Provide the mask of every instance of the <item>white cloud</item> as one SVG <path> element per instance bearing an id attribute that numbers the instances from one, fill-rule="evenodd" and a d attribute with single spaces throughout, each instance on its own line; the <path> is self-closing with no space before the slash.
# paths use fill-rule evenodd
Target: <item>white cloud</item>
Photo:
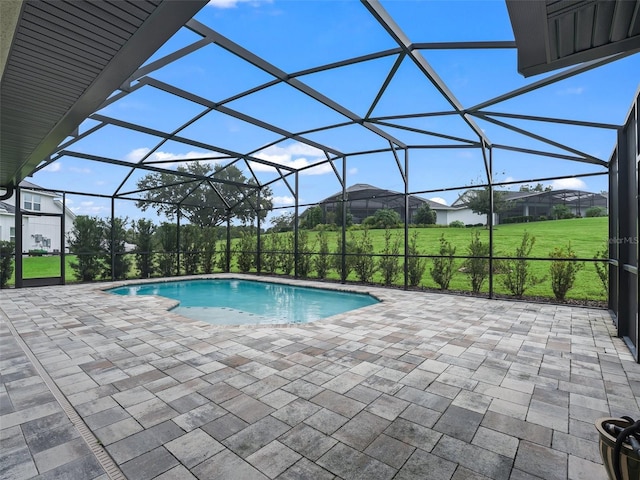
<path id="1" fill-rule="evenodd" d="M 323 151 L 314 147 L 298 142 L 296 142 L 283 147 L 276 145 L 271 146 L 255 154 L 254 157 L 280 165 L 298 169 L 310 166 L 327 159 Z M 333 170 L 330 164 L 326 163 L 300 172 L 304 175 L 320 175 L 332 172 Z M 250 162 L 251 168 L 255 171 L 265 171 L 274 172 L 273 167 L 255 162 Z"/>
<path id="2" fill-rule="evenodd" d="M 295 200 L 293 197 L 289 196 L 272 196 L 272 201 L 274 205 L 291 205 L 295 204 Z"/>
<path id="3" fill-rule="evenodd" d="M 70 166 L 69 170 L 75 173 L 85 174 L 89 174 L 92 173 L 91 169 L 87 168 L 71 167 Z"/>
<path id="4" fill-rule="evenodd" d="M 212 155 L 212 152 L 200 151 L 192 151 L 182 154 L 178 154 L 160 151 L 155 151 L 145 160 L 150 162 L 154 161 L 193 160 Z M 125 156 L 125 160 L 132 162 L 138 162 L 150 152 L 150 149 L 146 147 L 141 147 L 131 151 Z"/>
<path id="5" fill-rule="evenodd" d="M 107 213 L 111 210 L 107 206 L 103 205 L 99 205 L 92 201 L 82 201 L 79 206 L 69 208 L 76 214 L 80 215 L 84 215 L 99 216 Z M 69 204 L 74 202 L 67 200 L 66 203 Z"/>
<path id="6" fill-rule="evenodd" d="M 440 197 L 434 197 L 432 198 L 428 199 L 430 200 L 444 205 L 448 205 L 447 204 L 446 200 Z"/>
<path id="7" fill-rule="evenodd" d="M 350 169 L 349 168 L 348 173 L 350 175 L 354 175 L 358 173 L 358 169 L 355 167 L 354 167 Z"/>
<path id="8" fill-rule="evenodd" d="M 272 3 L 272 0 L 209 0 L 207 5 L 215 8 L 224 9 L 235 8 L 241 3 L 247 3 L 250 5 L 255 7 L 260 5 L 262 3 Z"/>
<path id="9" fill-rule="evenodd" d="M 56 172 L 60 171 L 62 167 L 62 163 L 60 162 L 54 162 L 44 167 L 44 171 L 52 172 Z"/>
<path id="10" fill-rule="evenodd" d="M 552 181 L 551 184 L 554 190 L 567 189 L 574 189 L 583 190 L 587 189 L 586 183 L 582 180 L 578 178 L 566 178 Z"/>
<path id="11" fill-rule="evenodd" d="M 586 91 L 586 87 L 569 87 L 559 91 L 558 92 L 559 95 L 580 95 Z"/>

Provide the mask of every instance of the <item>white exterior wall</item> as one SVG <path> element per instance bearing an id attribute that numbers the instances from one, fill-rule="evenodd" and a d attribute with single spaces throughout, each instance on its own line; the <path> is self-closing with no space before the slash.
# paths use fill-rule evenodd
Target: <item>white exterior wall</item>
<path id="1" fill-rule="evenodd" d="M 436 224 L 439 225 L 448 225 L 448 210 L 443 210 L 433 209 L 436 213 Z"/>
<path id="2" fill-rule="evenodd" d="M 33 249 L 41 249 L 52 253 L 61 251 L 60 227 L 62 218 L 32 215 L 26 212 L 22 216 L 23 244 L 23 253 Z M 46 192 L 35 192 L 22 189 L 21 194 L 24 207 L 24 193 L 30 193 L 40 196 L 40 213 L 54 213 L 59 214 L 63 211 L 61 203 L 56 201 L 54 196 Z M 9 241 L 11 229 L 15 226 L 15 218 L 13 213 L 0 212 L 0 240 Z M 72 230 L 75 216 L 68 208 L 65 213 L 65 236 Z M 4 202 L 15 206 L 15 195 Z"/>
<path id="3" fill-rule="evenodd" d="M 465 225 L 470 224 L 486 224 L 487 219 L 486 215 L 480 215 L 473 213 L 469 208 L 459 208 L 461 209 L 441 210 L 436 210 L 437 217 L 436 222 L 439 225 L 448 225 L 454 221 L 462 221 Z M 495 222 L 495 216 L 494 218 L 494 224 Z"/>

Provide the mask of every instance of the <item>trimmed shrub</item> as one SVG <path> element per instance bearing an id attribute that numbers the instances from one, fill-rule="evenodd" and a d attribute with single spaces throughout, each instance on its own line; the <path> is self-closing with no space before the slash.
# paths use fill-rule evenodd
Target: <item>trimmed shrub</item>
<path id="1" fill-rule="evenodd" d="M 6 241 L 0 241 L 0 288 L 5 288 L 13 273 L 14 269 L 14 258 L 15 246 L 14 242 Z"/>
<path id="2" fill-rule="evenodd" d="M 106 247 L 105 250 L 105 259 L 102 270 L 102 278 L 108 279 L 112 278 L 118 280 L 127 278 L 131 265 L 131 258 L 127 256 L 125 247 L 127 232 L 128 218 L 114 217 L 112 222 L 111 218 L 106 222 L 102 222 Z"/>
<path id="3" fill-rule="evenodd" d="M 553 207 L 551 211 L 551 214 L 554 219 L 567 219 L 574 218 L 574 216 L 566 205 L 562 204 L 558 204 Z"/>
<path id="4" fill-rule="evenodd" d="M 200 236 L 201 244 L 201 266 L 203 273 L 209 274 L 214 272 L 215 260 L 217 244 L 217 231 L 215 227 L 205 227 L 202 231 Z"/>
<path id="5" fill-rule="evenodd" d="M 76 260 L 69 263 L 71 267 L 80 281 L 86 282 L 95 280 L 102 271 L 103 260 L 105 252 L 103 246 L 104 222 L 98 218 L 80 215 L 74 219 L 73 227 L 67 238 L 70 252 L 76 255 Z"/>
<path id="6" fill-rule="evenodd" d="M 521 298 L 526 290 L 528 288 L 544 281 L 534 276 L 530 272 L 530 262 L 525 259 L 530 255 L 535 242 L 535 237 L 531 236 L 525 231 L 520 245 L 516 250 L 513 256 L 519 259 L 514 259 L 504 260 L 505 276 L 503 279 L 504 286 L 516 297 Z"/>
<path id="7" fill-rule="evenodd" d="M 452 246 L 450 242 L 446 240 L 443 233 L 439 240 L 440 244 L 439 257 L 433 259 L 433 266 L 430 272 L 433 279 L 440 287 L 441 290 L 447 290 L 455 271 L 454 266 L 455 259 L 454 258 L 456 247 Z"/>
<path id="8" fill-rule="evenodd" d="M 465 223 L 459 220 L 452 221 L 454 222 L 449 223 L 449 227 L 454 228 L 465 228 Z"/>
<path id="9" fill-rule="evenodd" d="M 275 273 L 278 267 L 279 255 L 279 251 L 281 247 L 280 235 L 273 233 L 263 237 L 264 239 L 262 250 L 261 269 L 268 273 Z"/>
<path id="10" fill-rule="evenodd" d="M 548 255 L 553 258 L 564 259 L 569 260 L 555 260 L 551 262 L 550 269 L 552 288 L 557 301 L 564 301 L 567 293 L 574 285 L 577 273 L 584 267 L 583 263 L 572 261 L 577 258 L 569 243 L 566 249 L 557 247 Z"/>
<path id="11" fill-rule="evenodd" d="M 330 259 L 328 241 L 327 236 L 324 230 L 320 230 L 317 237 L 318 243 L 318 254 L 313 258 L 312 263 L 317 275 L 317 278 L 321 279 L 325 279 L 331 264 Z"/>
<path id="12" fill-rule="evenodd" d="M 309 238 L 307 230 L 298 230 L 298 246 L 297 269 L 298 276 L 305 278 L 309 276 L 311 269 L 312 252 L 309 243 Z"/>
<path id="13" fill-rule="evenodd" d="M 251 233 L 246 231 L 242 233 L 236 249 L 237 255 L 237 262 L 240 272 L 245 273 L 249 272 L 255 266 L 256 248 L 256 237 Z"/>
<path id="14" fill-rule="evenodd" d="M 591 207 L 586 210 L 585 215 L 587 217 L 603 217 L 607 216 L 607 210 L 603 207 L 599 207 L 595 206 L 597 207 Z"/>
<path id="15" fill-rule="evenodd" d="M 417 248 L 418 239 L 417 241 L 418 233 L 414 231 L 409 240 L 409 243 L 407 263 L 408 281 L 409 285 L 415 287 L 419 285 L 422 280 L 424 273 L 426 270 L 426 259 L 418 256 L 422 253 Z"/>
<path id="16" fill-rule="evenodd" d="M 464 264 L 466 272 L 465 272 L 469 277 L 471 283 L 472 291 L 476 293 L 480 292 L 482 285 L 488 276 L 489 274 L 489 261 L 488 257 L 490 252 L 488 243 L 482 243 L 479 231 L 475 231 L 471 237 L 471 241 L 468 247 L 468 251 L 469 255 L 476 258 L 470 258 L 466 260 Z"/>
<path id="17" fill-rule="evenodd" d="M 177 259 L 177 225 L 175 224 L 163 222 L 161 225 L 156 228 L 155 236 L 163 252 L 159 257 L 158 262 L 158 266 L 161 276 L 166 277 L 176 275 Z"/>
<path id="18" fill-rule="evenodd" d="M 609 270 L 607 261 L 600 261 L 598 262 L 594 262 L 594 267 L 604 290 L 605 294 L 607 294 L 609 290 Z M 608 260 L 609 256 L 609 248 L 606 242 L 602 248 L 595 253 L 594 259 Z"/>
<path id="19" fill-rule="evenodd" d="M 388 286 L 393 284 L 400 273 L 401 268 L 399 256 L 400 250 L 400 237 L 396 234 L 392 241 L 392 232 L 387 228 L 385 231 L 383 255 L 379 260 L 378 265 L 380 272 L 381 270 L 384 285 Z"/>
<path id="20" fill-rule="evenodd" d="M 370 283 L 376 270 L 376 263 L 374 259 L 371 255 L 374 249 L 372 241 L 370 237 L 368 229 L 364 229 L 362 235 L 357 239 L 353 234 L 351 239 L 355 247 L 353 269 L 355 272 L 357 277 L 362 283 Z"/>
<path id="21" fill-rule="evenodd" d="M 346 240 L 345 251 L 345 259 L 344 268 L 343 270 L 342 258 L 343 244 L 341 235 L 338 235 L 337 242 L 336 253 L 332 258 L 332 263 L 333 267 L 341 278 L 347 279 L 354 267 L 355 259 L 354 253 L 356 252 L 356 247 L 352 240 Z"/>
<path id="22" fill-rule="evenodd" d="M 184 272 L 188 275 L 197 274 L 201 259 L 201 232 L 199 227 L 191 224 L 181 226 L 181 236 L 180 240 L 181 248 L 181 259 Z"/>
<path id="23" fill-rule="evenodd" d="M 155 268 L 155 256 L 153 253 L 153 235 L 155 230 L 155 226 L 152 221 L 144 219 L 140 219 L 132 223 L 134 230 L 135 242 L 136 246 L 135 253 L 135 263 L 141 278 L 149 278 L 154 274 Z"/>
<path id="24" fill-rule="evenodd" d="M 294 269 L 295 260 L 294 253 L 294 236 L 293 232 L 289 232 L 281 234 L 280 245 L 280 251 L 278 254 L 278 265 L 285 275 L 290 275 Z"/>

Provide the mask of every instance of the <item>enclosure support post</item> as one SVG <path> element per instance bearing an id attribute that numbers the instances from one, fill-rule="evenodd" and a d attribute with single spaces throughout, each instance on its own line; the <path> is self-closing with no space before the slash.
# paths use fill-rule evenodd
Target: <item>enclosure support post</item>
<path id="1" fill-rule="evenodd" d="M 66 195 L 64 192 L 62 195 L 62 214 L 60 222 L 61 222 L 60 243 L 61 246 L 60 251 L 60 268 L 61 284 L 64 285 L 66 284 L 66 261 L 65 256 L 66 246 L 65 242 L 66 240 L 65 236 L 66 228 Z"/>
<path id="2" fill-rule="evenodd" d="M 617 221 L 618 229 L 616 241 L 618 248 L 619 259 L 618 272 L 618 308 L 617 314 L 618 324 L 618 336 L 622 337 L 629 348 L 636 361 L 640 360 L 638 352 L 639 345 L 638 304 L 639 295 L 638 262 L 638 222 L 639 200 L 638 195 L 640 175 L 638 168 L 640 161 L 640 148 L 638 144 L 638 111 L 640 95 L 638 95 L 624 124 L 618 131 L 617 153 L 618 165 L 618 210 Z"/>
<path id="3" fill-rule="evenodd" d="M 261 220 L 260 216 L 261 210 L 261 189 L 257 189 L 257 197 L 256 220 L 257 229 L 256 246 L 256 268 L 257 274 L 261 274 Z"/>
<path id="4" fill-rule="evenodd" d="M 299 277 L 299 230 L 298 226 L 299 206 L 299 173 L 296 169 L 295 176 L 295 190 L 294 225 L 293 224 L 294 230 L 294 277 L 297 278 Z"/>
<path id="5" fill-rule="evenodd" d="M 342 267 L 341 270 L 341 283 L 346 283 L 346 226 L 347 210 L 347 206 L 346 199 L 347 201 L 346 184 L 346 175 L 347 169 L 346 165 L 347 161 L 347 157 L 344 155 L 342 165 L 342 206 L 341 204 L 342 212 L 342 220 L 341 239 L 342 237 L 341 262 Z"/>
<path id="6" fill-rule="evenodd" d="M 619 207 L 618 206 L 618 175 L 617 148 L 611 158 L 609 164 L 609 184 L 608 207 L 609 230 L 608 243 L 608 256 L 609 260 L 607 268 L 608 276 L 608 308 L 613 311 L 616 315 L 614 320 L 617 327 L 618 299 L 618 271 L 619 265 L 618 245 L 615 240 L 618 236 Z"/>
<path id="7" fill-rule="evenodd" d="M 227 212 L 227 216 L 226 241 L 226 263 L 225 267 L 227 268 L 224 270 L 228 273 L 230 272 L 231 258 L 231 229 L 230 231 L 231 226 L 230 224 L 231 220 L 230 216 L 230 212 Z"/>
<path id="8" fill-rule="evenodd" d="M 15 258 L 14 256 L 15 264 L 15 287 L 19 288 L 23 287 L 23 264 L 22 260 L 23 240 L 22 217 L 21 190 L 19 184 L 15 189 Z"/>
<path id="9" fill-rule="evenodd" d="M 176 275 L 180 277 L 180 266 L 181 238 L 180 233 L 181 215 L 181 211 L 178 206 L 177 213 L 177 218 L 176 241 L 176 252 L 177 250 L 176 259 Z"/>
<path id="10" fill-rule="evenodd" d="M 115 281 L 115 269 L 116 261 L 115 254 L 116 256 L 115 247 L 115 199 L 113 196 L 111 199 L 111 260 L 111 281 Z"/>
<path id="11" fill-rule="evenodd" d="M 409 242 L 409 224 L 410 220 L 409 216 L 410 212 L 409 203 L 409 153 L 408 148 L 405 148 L 404 169 L 404 201 L 405 203 L 404 208 L 405 212 L 404 233 L 404 264 L 403 268 L 404 276 L 404 289 L 408 290 L 408 264 Z"/>
<path id="12" fill-rule="evenodd" d="M 493 167 L 493 148 L 489 146 L 489 168 L 490 176 L 488 177 L 489 189 L 489 210 L 490 212 L 488 220 L 489 236 L 489 275 L 488 279 L 489 283 L 489 298 L 494 298 L 494 275 L 493 277 L 494 269 L 494 234 L 493 230 L 494 208 L 494 197 L 492 177 Z"/>

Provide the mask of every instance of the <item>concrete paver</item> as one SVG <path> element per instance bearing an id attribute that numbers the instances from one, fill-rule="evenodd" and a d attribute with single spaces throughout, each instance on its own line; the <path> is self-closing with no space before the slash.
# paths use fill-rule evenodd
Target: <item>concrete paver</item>
<path id="1" fill-rule="evenodd" d="M 0 477 L 10 479 L 51 478 L 107 480 L 108 474 L 49 386 L 53 383 L 128 479 L 380 479 L 581 479 L 606 480 L 599 453 L 594 421 L 601 416 L 639 416 L 640 370 L 622 340 L 611 336 L 615 331 L 607 311 L 576 307 L 503 301 L 421 292 L 408 292 L 365 286 L 328 286 L 375 294 L 382 303 L 306 325 L 220 327 L 184 318 L 167 310 L 176 302 L 156 297 L 118 297 L 100 291 L 110 283 L 0 291 Z M 327 286 L 310 280 L 298 283 L 311 286 Z M 32 363 L 21 341 L 36 359 Z"/>

